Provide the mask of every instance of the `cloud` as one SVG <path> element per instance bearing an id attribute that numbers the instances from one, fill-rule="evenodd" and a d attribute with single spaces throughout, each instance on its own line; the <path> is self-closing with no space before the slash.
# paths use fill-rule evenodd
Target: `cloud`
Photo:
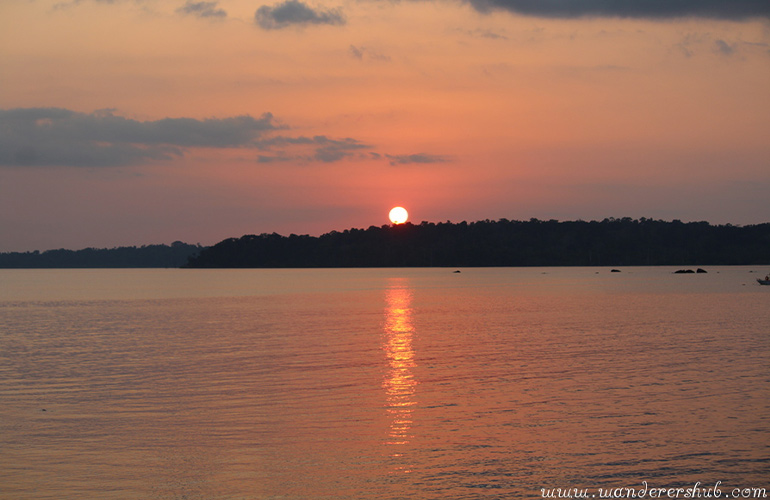
<path id="1" fill-rule="evenodd" d="M 218 8 L 218 1 L 204 1 L 196 2 L 192 0 L 187 0 L 187 2 L 181 7 L 177 9 L 178 13 L 189 15 L 194 15 L 205 18 L 222 18 L 227 17 L 227 13 L 224 9 Z"/>
<path id="2" fill-rule="evenodd" d="M 298 160 L 303 161 L 320 161 L 326 163 L 335 162 L 349 157 L 358 156 L 359 152 L 373 147 L 351 138 L 332 139 L 322 135 L 311 137 L 300 136 L 295 138 L 280 136 L 262 140 L 257 143 L 257 147 L 264 150 L 271 150 L 277 148 L 284 148 L 272 156 L 258 156 L 258 162 L 262 163 L 292 161 Z M 290 148 L 292 153 L 285 152 L 285 148 Z"/>
<path id="3" fill-rule="evenodd" d="M 255 22 L 262 28 L 267 30 L 278 29 L 282 29 L 294 25 L 302 26 L 307 25 L 319 25 L 323 24 L 332 25 L 344 25 L 346 21 L 340 9 L 332 9 L 328 10 L 314 9 L 303 3 L 298 0 L 288 0 L 272 7 L 264 5 L 258 8 L 255 15 Z"/>
<path id="4" fill-rule="evenodd" d="M 361 61 L 368 60 L 384 62 L 388 62 L 391 60 L 389 56 L 384 55 L 376 51 L 363 46 L 359 47 L 354 45 L 350 45 L 349 50 L 351 56 Z"/>
<path id="5" fill-rule="evenodd" d="M 291 157 L 283 155 L 273 156 L 257 155 L 257 163 L 276 163 L 293 161 L 296 159 Z"/>
<path id="6" fill-rule="evenodd" d="M 399 165 L 417 163 L 425 164 L 430 163 L 440 163 L 449 161 L 447 157 L 443 156 L 420 153 L 419 154 L 403 155 L 392 155 L 386 154 L 385 156 L 389 161 L 391 165 Z"/>
<path id="7" fill-rule="evenodd" d="M 64 1 L 53 4 L 53 10 L 64 10 L 75 7 L 83 2 L 85 0 L 72 0 L 68 1 Z M 95 3 L 100 4 L 113 4 L 118 3 L 119 0 L 90 0 Z"/>
<path id="8" fill-rule="evenodd" d="M 351 138 L 333 139 L 321 135 L 312 137 L 291 137 L 281 136 L 263 139 L 256 143 L 257 147 L 265 151 L 273 151 L 273 155 L 261 155 L 256 158 L 259 163 L 276 163 L 296 161 L 305 162 L 320 162 L 329 163 L 347 159 L 355 159 L 361 161 L 375 161 L 387 159 L 391 165 L 422 164 L 441 163 L 450 161 L 449 157 L 422 153 L 407 155 L 397 155 L 381 154 L 372 150 L 373 146 Z"/>
<path id="9" fill-rule="evenodd" d="M 261 153 L 256 158 L 257 163 L 331 163 L 349 159 L 361 161 L 379 161 L 385 159 L 392 165 L 441 163 L 449 161 L 448 157 L 422 153 L 406 155 L 381 154 L 374 151 L 374 146 L 349 137 L 335 138 L 324 135 L 304 136 L 274 135 L 289 128 L 279 124 L 269 112 L 257 118 L 246 115 L 218 119 L 168 118 L 148 121 L 141 121 L 116 115 L 113 108 L 84 113 L 61 108 L 18 108 L 4 110 L 0 108 L 0 166 L 55 166 L 100 167 L 133 165 L 178 159 L 194 148 L 237 148 L 257 150 Z"/>
<path id="10" fill-rule="evenodd" d="M 494 10 L 507 10 L 515 13 L 540 17 L 563 18 L 594 17 L 645 18 L 658 19 L 662 18 L 699 17 L 738 20 L 750 18 L 770 18 L 770 3 L 766 0 L 664 0 L 660 1 L 646 0 L 467 0 L 477 11 L 486 12 Z"/>
<path id="11" fill-rule="evenodd" d="M 361 60 L 363 60 L 365 47 L 360 48 L 353 45 L 350 45 L 349 51 L 354 58 Z"/>
<path id="12" fill-rule="evenodd" d="M 735 52 L 735 48 L 723 40 L 720 39 L 715 41 L 716 49 L 718 53 L 729 56 Z"/>
<path id="13" fill-rule="evenodd" d="M 471 36 L 480 37 L 478 38 L 498 39 L 507 40 L 508 38 L 507 36 L 488 30 L 477 29 L 474 31 L 470 32 Z"/>
<path id="14" fill-rule="evenodd" d="M 766 43 L 748 42 L 741 40 L 737 40 L 729 42 L 723 39 L 715 38 L 709 33 L 699 33 L 688 33 L 681 37 L 681 40 L 673 46 L 688 58 L 708 52 L 728 57 L 737 56 L 741 53 L 750 52 L 756 52 L 760 53 L 765 52 L 768 46 Z"/>
<path id="15" fill-rule="evenodd" d="M 279 129 L 269 112 L 256 119 L 247 115 L 221 119 L 166 118 L 154 121 L 139 121 L 114 115 L 112 110 L 102 110 L 91 113 L 82 113 L 60 108 L 19 108 L 0 111 L 0 166 L 38 166 L 55 165 L 78 166 L 112 166 L 142 163 L 154 160 L 169 160 L 183 155 L 185 148 L 204 147 L 217 148 L 256 147 L 256 142 L 264 133 Z"/>

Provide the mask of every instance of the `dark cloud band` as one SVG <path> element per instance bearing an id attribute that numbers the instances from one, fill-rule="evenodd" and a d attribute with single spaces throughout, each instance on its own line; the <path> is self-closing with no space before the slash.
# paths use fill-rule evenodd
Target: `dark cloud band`
<path id="1" fill-rule="evenodd" d="M 233 147 L 254 147 L 258 138 L 266 132 L 280 128 L 274 123 L 272 115 L 267 113 L 256 119 L 247 115 L 221 119 L 168 118 L 144 122 L 117 116 L 110 110 L 82 113 L 60 108 L 20 108 L 0 111 L 0 165 L 31 165 L 108 166 L 132 164 L 180 156 L 185 148 L 196 147 L 226 148 Z"/>
<path id="2" fill-rule="evenodd" d="M 140 121 L 118 116 L 111 110 L 102 110 L 91 113 L 83 113 L 61 108 L 17 108 L 0 111 L 0 166 L 63 166 L 102 167 L 143 164 L 151 161 L 168 160 L 181 157 L 189 148 L 246 148 L 268 153 L 256 157 L 258 163 L 289 162 L 312 163 L 331 163 L 347 159 L 376 160 L 384 157 L 372 151 L 373 146 L 348 137 L 332 138 L 325 135 L 291 137 L 274 133 L 288 128 L 277 124 L 269 112 L 256 119 L 248 115 L 217 119 L 167 118 L 151 121 Z M 440 163 L 448 160 L 443 156 L 420 153 L 409 155 L 384 155 L 391 165 L 422 163 Z"/>
<path id="3" fill-rule="evenodd" d="M 542 17 L 565 18 L 590 17 L 654 18 L 700 17 L 737 20 L 761 17 L 765 18 L 770 17 L 770 1 L 764 0 L 467 0 L 473 7 L 480 11 L 505 10 L 521 14 Z"/>

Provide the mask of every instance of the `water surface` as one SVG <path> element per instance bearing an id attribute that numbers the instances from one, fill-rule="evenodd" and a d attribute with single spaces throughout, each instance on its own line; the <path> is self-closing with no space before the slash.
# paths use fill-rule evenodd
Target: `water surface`
<path id="1" fill-rule="evenodd" d="M 722 482 L 726 494 L 734 487 L 770 487 L 770 289 L 754 281 L 765 268 L 721 267 L 699 275 L 674 275 L 671 268 L 558 268 L 426 269 L 214 270 L 0 270 L 0 499 L 426 499 L 541 498 L 541 488 L 641 487 L 644 482 L 661 488 Z"/>

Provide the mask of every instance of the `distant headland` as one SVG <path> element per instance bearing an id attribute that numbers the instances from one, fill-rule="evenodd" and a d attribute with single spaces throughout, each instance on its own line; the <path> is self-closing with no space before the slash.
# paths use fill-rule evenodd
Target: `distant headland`
<path id="1" fill-rule="evenodd" d="M 504 219 L 454 223 L 450 222 L 388 225 L 329 232 L 320 236 L 264 234 L 225 239 L 209 248 L 175 241 L 172 245 L 155 245 L 107 249 L 53 250 L 44 252 L 0 253 L 0 268 L 104 268 L 175 267 L 198 268 L 305 268 L 328 267 L 444 267 L 533 266 L 770 265 L 770 223 L 744 226 L 714 225 L 704 222 L 663 221 L 650 219 L 610 218 L 601 221 L 511 220 Z"/>
<path id="2" fill-rule="evenodd" d="M 204 247 L 176 241 L 170 245 L 161 244 L 157 245 L 136 246 L 105 249 L 88 248 L 79 250 L 71 250 L 61 249 L 44 251 L 0 253 L 0 268 L 177 268 L 186 264 L 190 258 L 205 248 Z"/>

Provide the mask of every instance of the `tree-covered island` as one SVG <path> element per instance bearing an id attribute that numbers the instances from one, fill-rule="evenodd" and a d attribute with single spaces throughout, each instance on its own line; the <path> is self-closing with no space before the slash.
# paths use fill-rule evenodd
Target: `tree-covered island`
<path id="1" fill-rule="evenodd" d="M 330 232 L 320 236 L 265 234 L 229 238 L 209 247 L 176 242 L 170 245 L 153 245 L 104 249 L 58 250 L 0 253 L 0 268 L 132 268 L 173 267 L 206 268 L 383 267 L 568 266 L 719 265 L 770 265 L 770 223 L 744 226 L 714 225 L 704 222 L 665 221 L 649 219 L 609 218 L 601 221 L 511 220 L 504 219 L 454 223 L 450 222 L 372 226 L 367 229 L 350 229 Z"/>
<path id="2" fill-rule="evenodd" d="M 599 222 L 542 220 L 519 221 L 503 219 L 493 221 L 404 224 L 334 231 L 320 236 L 265 234 L 229 238 L 191 257 L 185 267 L 196 268 L 280 268 L 303 267 L 435 267 L 514 266 L 615 266 L 648 265 L 746 265 L 770 263 L 770 223 L 749 226 L 713 225 L 706 222 L 689 222 L 623 218 L 609 218 Z"/>

